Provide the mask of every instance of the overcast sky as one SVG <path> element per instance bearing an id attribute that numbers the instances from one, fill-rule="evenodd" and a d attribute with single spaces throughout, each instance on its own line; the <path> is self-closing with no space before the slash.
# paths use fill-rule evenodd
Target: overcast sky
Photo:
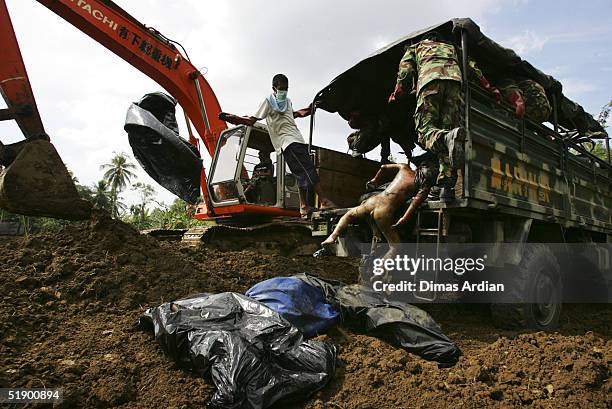
<path id="1" fill-rule="evenodd" d="M 317 92 L 336 76 L 377 49 L 408 33 L 453 17 L 471 17 L 480 25 L 483 32 L 501 44 L 512 48 L 539 68 L 561 80 L 566 95 L 580 103 L 594 115 L 612 98 L 612 24 L 612 4 L 609 0 L 576 2 L 572 1 L 487 0 L 411 1 L 404 0 L 374 1 L 315 0 L 305 1 L 226 0 L 222 1 L 178 0 L 115 0 L 118 4 L 143 23 L 153 27 L 185 46 L 193 63 L 207 72 L 206 77 L 214 90 L 224 111 L 247 115 L 253 113 L 263 98 L 269 94 L 272 74 L 283 71 L 290 79 L 290 96 L 296 108 L 306 106 Z M 132 154 L 123 126 L 128 105 L 149 91 L 162 90 L 157 84 L 106 49 L 33 0 L 6 0 L 46 130 L 66 163 L 83 184 L 91 185 L 101 178 L 100 165 L 109 161 L 114 151 Z M 314 144 L 345 151 L 348 128 L 339 116 L 321 112 L 318 116 Z M 22 136 L 15 125 L 4 121 L 0 126 L 0 140 L 5 143 L 21 140 Z M 160 199 L 169 202 L 174 198 L 139 169 L 139 180 L 155 186 Z M 307 138 L 308 120 L 297 120 L 303 133 Z M 186 133 L 183 122 L 180 133 Z M 128 201 L 135 196 L 126 193 Z"/>

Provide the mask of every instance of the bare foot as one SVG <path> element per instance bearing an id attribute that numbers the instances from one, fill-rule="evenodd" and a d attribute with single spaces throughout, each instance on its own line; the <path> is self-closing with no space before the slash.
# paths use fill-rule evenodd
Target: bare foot
<path id="1" fill-rule="evenodd" d="M 307 217 L 311 215 L 317 209 L 311 206 L 305 206 L 300 208 L 300 215 L 303 217 Z"/>
<path id="2" fill-rule="evenodd" d="M 335 237 L 329 236 L 326 240 L 321 243 L 321 244 L 323 247 L 331 245 L 335 243 Z"/>
<path id="3" fill-rule="evenodd" d="M 327 209 L 332 209 L 337 207 L 331 200 L 324 198 L 322 198 L 321 201 L 321 208 L 322 210 Z"/>

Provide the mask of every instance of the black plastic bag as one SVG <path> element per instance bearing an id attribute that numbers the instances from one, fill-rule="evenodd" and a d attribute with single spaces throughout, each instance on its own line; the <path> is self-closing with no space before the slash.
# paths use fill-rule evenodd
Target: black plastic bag
<path id="1" fill-rule="evenodd" d="M 175 108 L 178 102 L 172 96 L 159 92 L 155 92 L 153 93 L 145 94 L 137 104 L 139 107 L 148 111 L 159 121 L 177 135 L 179 135 L 179 128 L 176 119 L 176 113 Z"/>
<path id="2" fill-rule="evenodd" d="M 225 408 L 266 408 L 282 399 L 284 402 L 306 397 L 326 385 L 335 372 L 336 346 L 312 340 L 305 341 L 300 331 L 268 307 L 241 294 L 227 292 L 213 295 L 204 294 L 170 303 L 166 303 L 146 311 L 140 321 L 140 327 L 154 330 L 155 336 L 163 348 L 182 368 L 190 370 L 201 376 L 211 376 L 217 390 L 210 402 L 215 406 Z"/>
<path id="3" fill-rule="evenodd" d="M 341 312 L 343 325 L 353 329 L 384 340 L 395 346 L 400 347 L 425 359 L 437 362 L 440 367 L 449 367 L 455 365 L 461 355 L 460 349 L 444 334 L 439 326 L 427 312 L 413 305 L 396 301 L 387 301 L 382 294 L 362 285 L 346 285 L 336 281 L 326 280 L 307 274 L 295 275 L 312 286 L 320 288 L 325 295 L 328 302 L 339 307 Z"/>
<path id="4" fill-rule="evenodd" d="M 396 301 L 390 302 L 386 301 L 383 296 L 367 287 L 359 285 L 349 285 L 338 290 L 336 298 L 344 313 L 344 323 L 348 326 L 384 340 L 395 346 L 401 347 L 428 360 L 437 362 L 440 367 L 449 367 L 455 365 L 461 355 L 460 349 L 444 334 L 439 326 L 427 312 L 413 305 Z"/>
<path id="5" fill-rule="evenodd" d="M 148 175 L 162 186 L 185 201 L 194 204 L 198 202 L 200 195 L 200 179 L 202 168 L 202 161 L 196 148 L 178 135 L 178 127 L 175 116 L 176 99 L 162 93 L 152 93 L 144 96 L 138 103 L 132 104 L 128 110 L 124 128 L 128 135 L 129 142 L 135 157 Z"/>

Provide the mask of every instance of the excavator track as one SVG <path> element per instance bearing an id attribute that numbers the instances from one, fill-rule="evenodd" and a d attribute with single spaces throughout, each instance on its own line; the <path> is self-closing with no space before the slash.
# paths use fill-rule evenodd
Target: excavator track
<path id="1" fill-rule="evenodd" d="M 208 226 L 200 226 L 189 229 L 183 236 L 182 242 L 192 245 L 198 245 L 202 244 L 224 251 L 250 250 L 265 254 L 300 255 L 311 255 L 318 249 L 320 238 L 312 237 L 312 232 L 309 221 L 296 220 L 288 218 L 275 218 L 267 223 L 245 227 L 232 226 L 220 224 Z"/>

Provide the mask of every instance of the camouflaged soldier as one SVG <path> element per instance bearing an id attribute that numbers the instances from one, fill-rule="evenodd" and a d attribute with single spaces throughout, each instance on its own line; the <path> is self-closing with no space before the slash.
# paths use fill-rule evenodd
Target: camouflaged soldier
<path id="1" fill-rule="evenodd" d="M 434 195 L 445 201 L 451 201 L 455 199 L 454 187 L 457 176 L 456 170 L 461 167 L 463 160 L 463 144 L 466 131 L 460 127 L 460 111 L 462 103 L 462 75 L 458 61 L 457 53 L 453 44 L 437 32 L 427 33 L 423 40 L 408 47 L 400 62 L 396 87 L 388 101 L 392 102 L 409 92 L 416 92 L 417 98 L 415 117 L 415 124 L 419 142 L 424 148 L 437 154 L 440 166 L 438 180 L 439 189 Z M 475 77 L 483 87 L 493 93 L 498 103 L 501 98 L 501 93 L 488 82 L 473 60 L 470 60 L 470 75 Z"/>
<path id="2" fill-rule="evenodd" d="M 380 125 L 378 118 L 374 117 L 363 118 L 358 114 L 352 114 L 349 123 L 352 129 L 358 129 L 347 136 L 347 142 L 351 151 L 361 154 L 367 153 L 376 148 L 382 141 L 382 136 L 379 131 Z"/>
<path id="3" fill-rule="evenodd" d="M 412 121 L 403 121 L 406 123 L 399 123 L 391 118 L 389 114 L 385 113 L 378 115 L 363 116 L 358 113 L 352 113 L 349 120 L 349 126 L 357 130 L 351 133 L 347 138 L 347 142 L 351 150 L 359 154 L 364 154 L 371 151 L 381 144 L 381 163 L 389 163 L 390 149 L 389 141 L 392 140 L 401 147 L 405 155 L 409 158 L 414 147 L 415 132 Z"/>
<path id="4" fill-rule="evenodd" d="M 535 122 L 540 123 L 547 121 L 549 119 L 552 109 L 544 88 L 534 80 L 528 79 L 512 80 L 508 79 L 500 82 L 499 87 L 504 97 L 515 109 L 516 114 L 520 119 L 524 115 Z"/>
<path id="5" fill-rule="evenodd" d="M 439 169 L 438 184 L 441 188 L 440 199 L 451 202 L 454 198 L 454 187 L 456 180 L 456 171 L 463 157 L 463 146 L 465 131 L 459 127 L 459 111 L 461 104 L 461 86 L 462 78 L 455 48 L 452 44 L 443 41 L 433 32 L 428 37 L 415 44 L 408 47 L 400 62 L 396 87 L 388 101 L 392 102 L 407 93 L 416 92 L 417 100 L 415 123 L 419 143 L 426 149 L 437 154 L 439 158 Z"/>

